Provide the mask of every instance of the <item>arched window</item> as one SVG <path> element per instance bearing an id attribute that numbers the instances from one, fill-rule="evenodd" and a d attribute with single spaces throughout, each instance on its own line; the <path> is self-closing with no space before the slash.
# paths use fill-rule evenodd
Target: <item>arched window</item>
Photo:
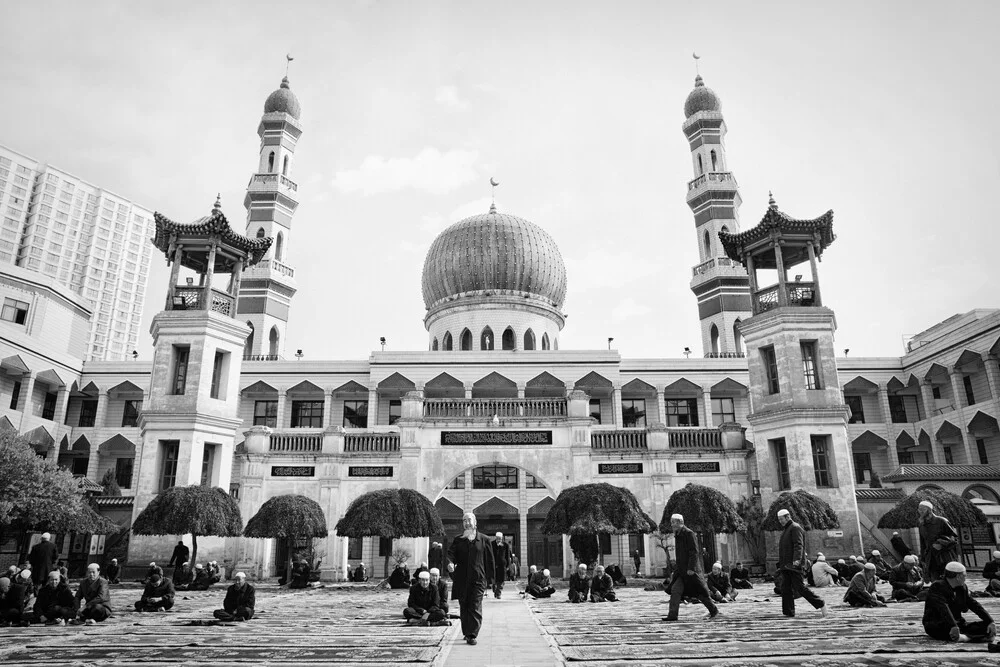
<path id="1" fill-rule="evenodd" d="M 544 350 L 548 350 L 550 349 L 549 338 L 547 333 L 544 333 L 542 337 L 542 345 L 541 349 Z"/>
<path id="2" fill-rule="evenodd" d="M 559 348 L 558 338 L 557 337 L 553 339 L 553 348 L 554 350 L 558 350 Z"/>
<path id="3" fill-rule="evenodd" d="M 282 175 L 287 176 L 288 170 L 289 161 L 289 157 L 286 155 L 283 159 Z M 713 155 L 714 157 L 714 153 L 713 151 Z"/>
<path id="4" fill-rule="evenodd" d="M 718 164 L 717 159 L 716 151 L 712 150 L 710 154 L 712 165 L 712 170 L 713 172 L 717 171 Z"/>
<path id="5" fill-rule="evenodd" d="M 462 333 L 460 341 L 461 343 L 461 351 L 472 351 L 472 334 L 468 329 L 464 329 Z"/>
<path id="6" fill-rule="evenodd" d="M 279 353 L 279 333 L 277 327 L 273 325 L 269 335 L 269 350 L 268 354 L 273 357 L 276 357 Z"/>
<path id="7" fill-rule="evenodd" d="M 442 340 L 442 349 L 445 351 L 453 351 L 453 341 L 452 336 L 450 332 L 446 332 Z"/>
<path id="8" fill-rule="evenodd" d="M 487 326 L 482 330 L 480 348 L 482 350 L 495 350 L 495 340 L 491 329 Z"/>
<path id="9" fill-rule="evenodd" d="M 250 328 L 250 332 L 245 342 L 244 351 L 244 358 L 248 358 L 253 354 L 254 334 L 254 328 L 251 322 L 247 321 L 246 324 Z"/>
<path id="10" fill-rule="evenodd" d="M 733 326 L 735 349 L 735 353 L 739 355 L 744 355 L 744 350 L 743 339 L 740 330 L 740 320 L 737 318 Z"/>
<path id="11" fill-rule="evenodd" d="M 524 339 L 523 350 L 535 350 L 535 336 L 530 328 L 524 333 Z"/>
<path id="12" fill-rule="evenodd" d="M 707 259 L 711 259 L 713 255 L 712 254 L 711 239 L 710 234 L 707 229 L 704 233 L 704 245 L 705 255 Z"/>
<path id="13" fill-rule="evenodd" d="M 256 236 L 257 238 L 261 238 L 265 237 L 266 233 L 263 227 L 260 227 L 257 231 Z"/>
<path id="14" fill-rule="evenodd" d="M 439 347 L 438 339 L 436 337 L 433 339 L 432 346 L 432 351 L 438 351 Z"/>
<path id="15" fill-rule="evenodd" d="M 502 333 L 502 350 L 514 350 L 516 338 L 513 329 L 509 327 Z"/>
<path id="16" fill-rule="evenodd" d="M 710 329 L 711 347 L 711 351 L 714 355 L 719 353 L 719 331 L 717 326 L 713 324 Z"/>
<path id="17" fill-rule="evenodd" d="M 274 256 L 277 261 L 282 261 L 283 249 L 283 234 L 279 231 L 277 235 L 275 246 L 275 252 Z"/>
<path id="18" fill-rule="evenodd" d="M 700 175 L 704 173 L 703 163 L 702 158 L 700 154 L 697 156 L 699 175 Z"/>
<path id="19" fill-rule="evenodd" d="M 273 173 L 274 169 L 275 153 L 271 151 L 268 158 L 268 173 Z"/>

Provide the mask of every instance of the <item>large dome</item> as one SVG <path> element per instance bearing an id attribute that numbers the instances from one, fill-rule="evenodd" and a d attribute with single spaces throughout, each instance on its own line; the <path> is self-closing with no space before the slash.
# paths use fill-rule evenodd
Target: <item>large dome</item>
<path id="1" fill-rule="evenodd" d="M 422 284 L 425 306 L 429 309 L 435 304 L 450 297 L 488 292 L 503 294 L 529 294 L 539 297 L 559 310 L 565 298 L 567 281 L 565 266 L 557 245 L 550 235 L 533 223 L 515 216 L 497 213 L 492 206 L 490 213 L 472 216 L 450 226 L 437 237 L 428 250 L 423 269 Z"/>
<path id="2" fill-rule="evenodd" d="M 301 110 L 299 102 L 297 98 L 290 88 L 288 78 L 284 77 L 281 82 L 280 87 L 269 95 L 265 102 L 264 109 L 264 113 L 281 112 L 287 113 L 297 120 L 300 118 Z"/>
<path id="3" fill-rule="evenodd" d="M 695 87 L 686 99 L 684 107 L 685 117 L 688 118 L 700 111 L 704 111 L 721 112 L 721 101 L 717 95 L 709 88 L 705 86 L 702 78 L 699 74 L 695 80 Z"/>

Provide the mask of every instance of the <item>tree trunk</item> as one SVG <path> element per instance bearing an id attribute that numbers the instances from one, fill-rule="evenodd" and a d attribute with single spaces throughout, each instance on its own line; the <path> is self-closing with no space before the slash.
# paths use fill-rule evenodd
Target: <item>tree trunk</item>
<path id="1" fill-rule="evenodd" d="M 192 532 L 192 546 L 190 560 L 191 567 L 192 571 L 193 571 L 197 562 L 196 558 L 198 546 L 197 545 L 197 535 Z"/>

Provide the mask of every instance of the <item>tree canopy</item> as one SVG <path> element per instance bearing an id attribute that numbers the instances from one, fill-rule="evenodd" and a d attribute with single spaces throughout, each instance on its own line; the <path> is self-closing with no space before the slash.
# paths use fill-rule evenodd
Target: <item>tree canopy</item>
<path id="1" fill-rule="evenodd" d="M 983 512 L 972 502 L 955 494 L 939 489 L 923 489 L 915 492 L 901 501 L 878 521 L 878 528 L 897 529 L 918 527 L 918 507 L 920 502 L 926 500 L 933 504 L 935 513 L 948 519 L 953 525 L 970 527 L 987 524 L 987 519 Z"/>
<path id="2" fill-rule="evenodd" d="M 549 510 L 541 528 L 542 532 L 549 534 L 583 535 L 645 533 L 653 532 L 656 528 L 656 522 L 643 511 L 638 501 L 631 491 L 605 483 L 593 483 L 574 486 L 563 490 Z"/>
<path id="3" fill-rule="evenodd" d="M 444 528 L 436 508 L 425 496 L 412 489 L 382 489 L 363 494 L 351 502 L 344 515 L 337 523 L 335 529 L 338 535 L 345 537 L 363 537 L 374 536 L 389 538 L 421 537 L 444 534 Z"/>
<path id="4" fill-rule="evenodd" d="M 319 504 L 306 496 L 288 494 L 273 497 L 267 500 L 247 523 L 243 533 L 246 537 L 257 538 L 278 538 L 309 539 L 328 536 L 328 532 L 326 518 Z"/>
<path id="5" fill-rule="evenodd" d="M 670 518 L 675 512 L 684 516 L 685 525 L 697 532 L 726 533 L 735 533 L 744 529 L 744 522 L 733 501 L 716 489 L 692 483 L 688 483 L 685 487 L 672 493 L 664 509 L 658 529 L 664 533 L 671 530 Z"/>
<path id="6" fill-rule="evenodd" d="M 140 535 L 182 535 L 190 533 L 192 537 L 191 562 L 197 561 L 197 536 L 210 536 L 233 537 L 242 535 L 243 523 L 239 507 L 235 500 L 221 488 L 197 485 L 172 487 L 158 494 L 136 518 L 131 529 L 134 533 Z"/>
<path id="7" fill-rule="evenodd" d="M 782 493 L 772 503 L 769 508 L 762 528 L 767 531 L 781 531 L 782 527 L 777 518 L 778 511 L 785 508 L 791 513 L 791 518 L 805 530 L 827 530 L 840 528 L 839 520 L 833 508 L 822 499 L 803 490 L 799 489 L 794 491 L 786 491 Z"/>

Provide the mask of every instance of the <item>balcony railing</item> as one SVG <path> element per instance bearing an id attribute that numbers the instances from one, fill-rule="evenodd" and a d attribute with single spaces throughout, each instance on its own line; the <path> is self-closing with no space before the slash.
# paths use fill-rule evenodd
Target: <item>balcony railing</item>
<path id="1" fill-rule="evenodd" d="M 647 432 L 643 429 L 626 429 L 624 430 L 592 431 L 591 436 L 591 443 L 592 449 L 601 450 L 623 450 L 648 449 L 647 442 Z"/>
<path id="2" fill-rule="evenodd" d="M 707 352 L 704 354 L 704 358 L 745 358 L 745 352 Z"/>
<path id="3" fill-rule="evenodd" d="M 731 267 L 740 266 L 740 263 L 724 257 L 719 257 L 708 260 L 692 268 L 694 277 L 705 273 L 716 266 L 723 267 Z"/>
<path id="4" fill-rule="evenodd" d="M 297 434 L 293 433 L 273 433 L 270 435 L 269 452 L 295 453 L 318 453 L 322 451 L 323 437 L 323 433 L 314 433 Z"/>
<path id="5" fill-rule="evenodd" d="M 261 361 L 276 361 L 280 359 L 278 355 L 244 355 L 243 361 L 252 361 L 256 362 Z"/>
<path id="6" fill-rule="evenodd" d="M 424 418 L 429 419 L 449 419 L 468 420 L 491 419 L 496 416 L 501 419 L 563 418 L 568 415 L 566 398 L 527 398 L 523 399 L 424 399 Z"/>
<path id="7" fill-rule="evenodd" d="M 255 190 L 254 185 L 267 185 L 278 184 L 294 192 L 297 192 L 297 185 L 295 182 L 281 174 L 266 173 L 264 174 L 254 174 L 251 179 L 250 188 Z"/>
<path id="8" fill-rule="evenodd" d="M 779 285 L 774 285 L 757 291 L 753 296 L 755 313 L 765 312 L 781 305 L 798 306 L 817 306 L 815 284 L 811 282 L 786 283 L 787 304 L 780 303 Z"/>
<path id="9" fill-rule="evenodd" d="M 735 187 L 735 180 L 731 172 L 707 172 L 690 181 L 689 182 L 689 192 L 708 183 L 733 183 Z"/>
<path id="10" fill-rule="evenodd" d="M 185 285 L 175 287 L 172 299 L 171 310 L 210 310 L 230 317 L 235 314 L 235 298 L 227 293 L 214 289 L 210 290 L 209 299 L 206 303 L 205 288 Z"/>
<path id="11" fill-rule="evenodd" d="M 398 452 L 400 448 L 400 437 L 398 433 L 392 432 L 384 433 L 345 433 L 344 448 L 345 453 L 369 453 Z"/>
<path id="12" fill-rule="evenodd" d="M 723 449 L 721 430 L 715 428 L 670 428 L 668 432 L 668 448 L 673 449 Z"/>
<path id="13" fill-rule="evenodd" d="M 295 273 L 293 268 L 275 259 L 263 259 L 255 266 L 260 269 L 267 269 L 269 268 L 283 275 L 293 278 Z"/>

